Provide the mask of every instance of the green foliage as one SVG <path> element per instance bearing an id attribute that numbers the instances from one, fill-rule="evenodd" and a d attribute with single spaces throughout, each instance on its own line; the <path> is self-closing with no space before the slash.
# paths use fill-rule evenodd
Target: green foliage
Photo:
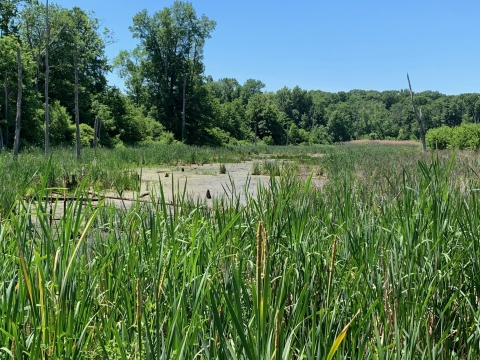
<path id="1" fill-rule="evenodd" d="M 327 125 L 327 130 L 333 141 L 333 142 L 337 142 L 348 141 L 352 139 L 351 128 L 351 120 L 349 110 L 346 105 L 342 103 L 329 112 L 328 120 Z"/>
<path id="2" fill-rule="evenodd" d="M 252 165 L 251 175 L 261 175 L 261 164 L 259 162 L 255 161 L 254 161 Z"/>
<path id="3" fill-rule="evenodd" d="M 73 141 L 69 123 L 74 116 L 74 75 L 72 51 L 76 50 L 79 57 L 80 122 L 93 128 L 96 118 L 101 120 L 100 142 L 104 148 L 146 143 L 183 141 L 187 144 L 221 146 L 252 143 L 256 132 L 257 142 L 261 144 L 292 145 L 325 144 L 360 139 L 416 139 L 420 135 L 407 90 L 381 92 L 358 90 L 330 93 L 318 90 L 308 91 L 296 86 L 292 89 L 285 87 L 275 92 L 263 92 L 265 85 L 261 80 L 249 79 L 242 84 L 232 78 L 214 79 L 204 74 L 203 49 L 217 23 L 204 15 L 198 17 L 191 3 L 175 0 L 172 5 L 152 14 L 143 11 L 135 15 L 130 29 L 139 42 L 135 49 L 120 52 L 113 62 L 119 74 L 125 81 L 126 95 L 116 88 L 107 86 L 106 75 L 111 69 L 104 48 L 113 41 L 113 34 L 107 29 L 102 29 L 95 15 L 76 6 L 70 9 L 54 4 L 49 5 L 51 42 L 50 47 L 50 97 L 52 104 L 52 144 L 65 145 Z M 22 105 L 21 148 L 43 145 L 45 58 L 45 3 L 31 1 L 5 0 L 0 3 L 0 121 L 0 129 L 6 148 L 12 147 L 16 99 L 16 46 L 20 41 L 24 66 L 24 89 Z M 480 94 L 444 95 L 434 91 L 416 93 L 415 102 L 422 112 L 427 130 L 443 126 L 455 127 L 461 124 L 477 124 L 480 120 Z M 457 129 L 449 144 L 443 143 L 439 147 L 477 148 L 475 127 Z M 183 90 L 185 90 L 185 113 L 186 127 L 182 130 Z"/>
<path id="4" fill-rule="evenodd" d="M 329 136 L 328 131 L 326 127 L 322 125 L 317 125 L 312 128 L 312 130 L 309 135 L 309 143 L 312 144 L 330 144 L 332 141 L 331 137 Z"/>
<path id="5" fill-rule="evenodd" d="M 77 7 L 69 9 L 53 4 L 49 4 L 50 36 L 51 42 L 49 48 L 50 75 L 49 96 L 52 100 L 58 100 L 67 110 L 74 119 L 74 82 L 73 50 L 77 51 L 78 61 L 79 89 L 79 108 L 81 121 L 93 127 L 94 115 L 92 111 L 92 104 L 96 97 L 106 89 L 106 74 L 110 69 L 105 53 L 106 43 L 111 41 L 111 33 L 106 29 L 100 29 L 100 23 L 91 12 L 87 12 Z M 44 70 L 45 58 L 45 4 L 41 2 L 35 2 L 24 8 L 20 14 L 20 25 L 19 34 L 22 42 L 28 45 L 29 53 L 33 55 L 37 69 L 34 82 L 35 91 L 42 92 L 42 85 L 45 80 Z"/>
<path id="6" fill-rule="evenodd" d="M 289 144 L 296 145 L 303 144 L 307 144 L 309 143 L 310 135 L 306 130 L 302 128 L 298 128 L 298 126 L 294 124 L 290 126 L 288 138 L 289 140 Z"/>
<path id="7" fill-rule="evenodd" d="M 476 150 L 480 148 L 480 124 L 475 124 L 466 123 L 453 128 L 452 134 L 451 147 L 462 149 Z"/>
<path id="8" fill-rule="evenodd" d="M 230 134 L 227 132 L 217 127 L 213 127 L 215 128 L 208 129 L 206 130 L 208 135 L 208 139 L 206 145 L 213 146 L 222 146 L 227 145 L 230 141 Z"/>
<path id="9" fill-rule="evenodd" d="M 203 92 L 201 75 L 204 69 L 202 61 L 204 43 L 217 24 L 205 16 L 198 17 L 193 7 L 190 3 L 175 1 L 171 7 L 167 7 L 149 16 L 146 10 L 135 15 L 130 29 L 135 37 L 139 39 L 140 43 L 136 50 L 130 53 L 122 52 L 116 62 L 120 69 L 120 74 L 127 79 L 129 94 L 136 101 L 136 105 L 143 105 L 149 110 L 153 105 L 158 109 L 157 120 L 178 139 L 182 139 L 181 115 L 183 100 L 183 90 L 185 86 L 188 109 L 186 113 L 189 117 L 187 122 L 190 142 L 194 142 L 205 134 L 197 132 L 210 126 L 200 119 L 206 113 L 194 111 L 204 106 L 205 98 Z"/>
<path id="10" fill-rule="evenodd" d="M 2 110 L 0 113 L 0 127 L 4 140 L 4 144 L 8 147 L 13 146 L 13 137 L 15 125 L 16 105 L 18 89 L 17 70 L 18 66 L 16 53 L 17 45 L 20 45 L 22 61 L 22 75 L 23 85 L 21 135 L 20 139 L 22 147 L 29 145 L 37 145 L 41 142 L 42 105 L 31 86 L 34 74 L 34 62 L 26 44 L 19 44 L 17 37 L 12 35 L 0 37 L 0 57 L 2 60 L 0 63 L 0 82 L 2 85 L 0 92 L 0 97 L 1 101 L 0 106 Z"/>
<path id="11" fill-rule="evenodd" d="M 80 125 L 80 134 L 81 146 L 84 147 L 90 147 L 93 145 L 94 135 L 94 129 L 88 125 L 83 123 L 81 124 Z M 74 131 L 76 126 L 72 125 L 71 127 L 72 131 Z"/>
<path id="12" fill-rule="evenodd" d="M 169 132 L 162 132 L 159 141 L 160 144 L 169 145 L 176 143 L 178 143 L 179 142 L 175 140 L 174 135 L 173 133 Z"/>
<path id="13" fill-rule="evenodd" d="M 67 112 L 66 108 L 62 107 L 57 99 L 53 103 L 49 104 L 50 108 L 50 139 L 51 145 L 56 146 L 61 146 L 72 145 L 74 141 L 75 128 L 72 124 L 71 117 Z"/>
<path id="14" fill-rule="evenodd" d="M 12 358 L 40 358 L 271 359 L 312 359 L 341 358 L 364 359 L 474 359 L 480 356 L 480 331 L 476 323 L 479 318 L 477 276 L 480 263 L 478 254 L 479 196 L 472 173 L 480 170 L 479 158 L 463 151 L 453 159 L 450 152 L 439 151 L 437 158 L 421 154 L 416 147 L 325 147 L 321 162 L 329 175 L 329 183 L 319 188 L 311 177 L 304 179 L 289 171 L 280 171 L 280 177 L 270 176 L 268 186 L 258 186 L 254 197 L 247 191 L 244 199 L 232 197 L 210 203 L 190 201 L 184 189 L 175 193 L 177 207 L 171 209 L 159 184 L 157 195 L 121 206 L 89 200 L 90 181 L 120 188 L 138 188 L 138 176 L 122 166 L 137 158 L 152 163 L 157 155 L 174 161 L 193 154 L 212 156 L 226 150 L 199 148 L 177 145 L 94 151 L 87 148 L 82 157 L 88 183 L 73 190 L 76 200 L 47 202 L 31 200 L 53 196 L 47 181 L 57 178 L 74 163 L 74 154 L 53 151 L 51 162 L 40 153 L 20 154 L 20 161 L 13 162 L 10 156 L 0 156 L 0 186 L 0 199 L 13 205 L 1 214 L 1 232 L 0 333 L 1 353 Z M 270 147 L 264 151 L 281 155 L 299 155 L 306 148 Z M 5 194 L 12 183 L 21 184 L 7 199 Z M 62 215 L 52 219 L 50 208 Z M 26 183 L 33 187 L 25 199 Z M 241 149 L 231 149 L 237 156 Z"/>
<path id="15" fill-rule="evenodd" d="M 426 140 L 428 148 L 437 149 L 454 148 L 476 150 L 480 148 L 480 124 L 464 123 L 459 126 L 451 128 L 446 126 L 429 130 L 426 135 Z"/>
<path id="16" fill-rule="evenodd" d="M 265 145 L 270 146 L 275 144 L 273 139 L 272 137 L 267 135 L 262 138 L 262 141 Z"/>
<path id="17" fill-rule="evenodd" d="M 425 138 L 427 146 L 432 149 L 437 149 L 442 150 L 451 147 L 453 128 L 446 126 L 442 126 L 442 127 L 430 129 L 426 134 Z"/>
<path id="18" fill-rule="evenodd" d="M 0 37 L 12 35 L 16 35 L 18 32 L 17 17 L 19 8 L 19 4 L 25 0 L 2 0 L 0 3 Z M 25 2 L 29 2 L 28 0 Z"/>
<path id="19" fill-rule="evenodd" d="M 275 144 L 283 144 L 284 138 L 284 133 L 282 126 L 279 122 L 279 114 L 277 109 L 266 95 L 257 93 L 250 97 L 247 106 L 245 115 L 248 121 L 252 133 L 257 132 L 257 137 L 261 139 L 269 135 L 273 140 Z"/>

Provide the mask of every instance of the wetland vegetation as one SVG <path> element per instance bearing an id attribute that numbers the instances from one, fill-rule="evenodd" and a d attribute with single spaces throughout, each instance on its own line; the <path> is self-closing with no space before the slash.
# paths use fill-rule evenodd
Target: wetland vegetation
<path id="1" fill-rule="evenodd" d="M 0 293 L 0 358 L 239 359 L 388 359 L 392 358 L 459 359 L 477 358 L 480 354 L 479 301 L 479 235 L 478 160 L 477 153 L 444 151 L 423 155 L 417 146 L 385 146 L 275 147 L 214 150 L 180 145 L 169 154 L 169 147 L 87 152 L 75 169 L 63 151 L 53 152 L 50 162 L 38 153 L 22 154 L 21 161 L 13 162 L 9 156 L 2 159 L 1 189 L 15 189 L 8 199 L 2 190 Z M 116 207 L 105 202 L 80 201 L 93 186 L 106 186 L 96 172 L 103 171 L 109 182 L 143 165 L 182 164 L 193 160 L 226 164 L 244 159 L 263 161 L 293 160 L 298 165 L 281 170 L 242 205 L 234 192 L 222 202 L 201 200 L 184 202 L 180 193 L 175 207 L 165 202 L 161 187 L 144 202 L 135 202 L 128 208 Z M 51 222 L 50 205 L 42 200 L 62 186 L 56 182 L 64 171 L 74 172 L 85 168 L 85 178 L 69 193 L 77 199 L 69 202 L 61 218 Z M 322 170 L 328 182 L 322 187 L 313 186 L 311 176 L 296 176 L 301 166 L 312 174 Z"/>
<path id="2" fill-rule="evenodd" d="M 198 17 L 191 3 L 178 1 L 150 16 L 145 10 L 133 16 L 132 34 L 138 41 L 137 48 L 120 52 L 110 65 L 104 48 L 115 40 L 111 31 L 102 28 L 93 12 L 33 1 L 1 0 L 0 5 L 0 79 L 0 254 L 0 359 L 344 359 L 480 359 L 479 157 L 480 94 L 449 96 L 431 90 L 412 95 L 407 90 L 331 92 L 285 88 L 265 93 L 262 80 L 248 79 L 242 84 L 232 78 L 214 79 L 204 73 L 203 47 L 217 24 L 205 16 Z M 188 176 L 192 176 L 230 179 L 221 196 L 211 188 L 202 189 L 201 197 L 189 194 Z M 415 104 L 424 123 L 430 152 L 421 152 L 415 141 L 419 136 Z M 248 174 L 239 184 L 233 181 L 234 164 L 248 162 Z M 108 84 L 107 75 L 114 67 L 125 81 L 124 90 Z M 371 146 L 377 140 L 411 140 L 413 144 Z M 153 172 L 145 193 L 143 168 Z M 257 181 L 254 193 L 246 190 L 256 177 Z M 158 175 L 172 180 L 168 188 Z M 187 179 L 180 185 L 172 174 Z M 353 147 L 351 140 L 367 142 Z"/>

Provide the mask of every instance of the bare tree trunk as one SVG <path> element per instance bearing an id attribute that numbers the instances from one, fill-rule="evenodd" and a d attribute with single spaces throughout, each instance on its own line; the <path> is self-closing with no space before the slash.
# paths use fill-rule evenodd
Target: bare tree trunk
<path id="1" fill-rule="evenodd" d="M 18 89 L 17 104 L 16 123 L 15 127 L 14 150 L 14 159 L 18 156 L 19 145 L 20 139 L 21 111 L 22 93 L 22 66 L 20 50 L 20 46 L 17 44 L 17 52 L 18 74 Z"/>
<path id="2" fill-rule="evenodd" d="M 185 97 L 186 89 L 186 75 L 184 76 L 183 89 L 183 97 L 182 116 L 182 143 L 184 143 L 186 139 L 186 128 L 185 117 L 186 99 L 186 95 Z"/>
<path id="3" fill-rule="evenodd" d="M 257 129 L 258 125 L 256 121 L 255 126 L 254 141 L 255 146 L 257 146 Z"/>
<path id="4" fill-rule="evenodd" d="M 75 49 L 73 55 L 74 59 L 75 81 L 75 112 L 76 134 L 76 153 L 77 159 L 80 159 L 80 155 L 81 147 L 80 138 L 79 117 L 78 93 L 78 76 L 77 57 L 77 53 Z"/>
<path id="5" fill-rule="evenodd" d="M 95 117 L 94 126 L 94 135 L 93 144 L 93 148 L 96 149 L 97 145 L 97 134 L 98 120 L 98 116 Z"/>
<path id="6" fill-rule="evenodd" d="M 5 110 L 4 108 L 5 114 L 5 125 L 8 130 L 8 93 L 7 72 L 5 72 L 4 77 L 4 90 L 5 106 Z M 3 148 L 4 144 L 3 135 L 1 132 L 1 127 L 0 129 L 0 133 L 2 144 L 1 148 Z M 7 134 L 6 142 L 8 142 L 8 136 Z M 8 135 L 8 131 L 7 129 L 7 133 Z"/>
<path id="7" fill-rule="evenodd" d="M 408 73 L 407 74 L 407 78 L 409 86 L 411 101 L 412 107 L 418 123 L 423 152 L 426 152 L 425 129 L 424 127 L 423 116 L 421 110 L 417 113 L 414 103 L 413 94 Z"/>
<path id="8" fill-rule="evenodd" d="M 93 145 L 94 149 L 96 149 L 98 142 L 100 138 L 100 134 L 101 120 L 100 116 L 97 115 L 95 119 L 94 128 L 94 134 Z"/>
<path id="9" fill-rule="evenodd" d="M 48 154 L 50 152 L 49 135 L 49 90 L 48 92 L 49 86 L 49 42 L 50 32 L 49 23 L 48 4 L 48 0 L 46 0 L 46 37 L 45 60 L 45 68 L 46 66 L 45 75 L 45 154 Z"/>

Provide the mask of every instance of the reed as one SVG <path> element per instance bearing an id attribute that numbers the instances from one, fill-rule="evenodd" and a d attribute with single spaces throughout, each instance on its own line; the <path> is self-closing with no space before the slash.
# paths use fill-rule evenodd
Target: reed
<path id="1" fill-rule="evenodd" d="M 11 174 L 0 174 L 3 188 L 7 189 L 6 179 L 22 179 L 3 199 L 11 205 L 2 209 L 0 233 L 0 359 L 42 358 L 95 359 L 320 359 L 333 358 L 370 359 L 412 358 L 419 359 L 471 359 L 480 357 L 479 299 L 480 269 L 478 238 L 480 230 L 478 179 L 480 164 L 475 153 L 440 152 L 424 155 L 414 149 L 345 146 L 326 149 L 326 154 L 310 165 L 324 168 L 328 178 L 324 187 L 315 187 L 310 176 L 298 177 L 294 166 L 271 177 L 268 186 L 258 186 L 256 198 L 248 194 L 245 205 L 240 204 L 234 192 L 209 208 L 203 199 L 189 199 L 184 188 L 175 190 L 175 208 L 167 204 L 161 185 L 151 192 L 149 203 L 138 202 L 129 207 L 117 208 L 106 203 L 70 200 L 60 220 L 51 220 L 50 208 L 64 205 L 43 200 L 66 169 L 72 174 L 73 170 L 54 154 L 49 162 L 30 154 L 38 163 L 24 155 L 31 168 L 24 174 L 22 164 L 7 163 Z M 103 152 L 85 152 L 82 165 L 88 171 L 102 171 L 99 162 Z M 86 197 L 90 184 L 85 180 L 69 191 L 77 200 Z M 198 159 L 214 155 L 206 150 L 181 148 Z M 297 156 L 286 151 L 267 149 L 274 156 Z M 128 163 L 134 154 L 114 154 Z"/>

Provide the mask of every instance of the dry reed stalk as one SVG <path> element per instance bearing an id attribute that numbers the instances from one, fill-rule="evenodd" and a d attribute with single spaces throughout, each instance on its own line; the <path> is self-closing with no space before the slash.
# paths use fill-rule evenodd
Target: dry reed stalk
<path id="1" fill-rule="evenodd" d="M 262 272 L 261 276 L 262 280 L 265 278 L 266 268 L 268 252 L 268 232 L 264 230 L 263 232 L 263 236 L 262 259 L 263 264 L 262 265 Z"/>

